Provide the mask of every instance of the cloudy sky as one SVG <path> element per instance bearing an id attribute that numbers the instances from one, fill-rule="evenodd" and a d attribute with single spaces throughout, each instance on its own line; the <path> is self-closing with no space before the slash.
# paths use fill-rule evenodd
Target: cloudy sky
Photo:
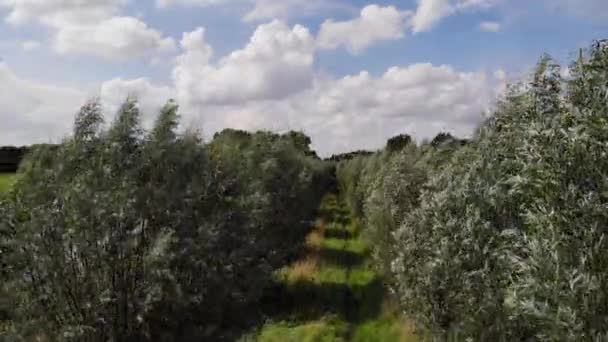
<path id="1" fill-rule="evenodd" d="M 129 95 L 137 95 L 144 113 L 144 123 L 149 125 L 166 99 L 175 98 L 180 103 L 183 127 L 199 127 L 207 137 L 225 127 L 246 129 L 303 130 L 313 138 L 314 147 L 324 155 L 356 149 L 381 147 L 388 137 L 405 132 L 421 139 L 446 130 L 462 136 L 469 134 L 506 83 L 528 72 L 543 51 L 566 63 L 578 48 L 588 45 L 593 39 L 608 38 L 608 0 L 403 0 L 399 1 L 319 0 L 0 0 L 0 145 L 55 142 L 70 132 L 74 113 L 86 99 L 100 96 L 110 122 L 119 103 Z"/>

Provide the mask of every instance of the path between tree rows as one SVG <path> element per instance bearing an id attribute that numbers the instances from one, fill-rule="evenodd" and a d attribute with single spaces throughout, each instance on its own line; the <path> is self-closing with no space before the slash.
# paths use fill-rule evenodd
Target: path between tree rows
<path id="1" fill-rule="evenodd" d="M 360 228 L 345 205 L 339 201 L 335 194 L 328 194 L 323 200 L 315 226 L 306 241 L 306 251 L 300 259 L 287 268 L 280 271 L 277 275 L 284 289 L 279 305 L 282 313 L 277 320 L 267 323 L 256 333 L 245 338 L 244 341 L 269 342 L 338 342 L 347 341 L 402 342 L 417 341 L 412 325 L 398 314 L 395 306 L 387 299 L 386 292 L 381 279 L 373 270 L 370 264 L 369 249 L 360 235 Z"/>

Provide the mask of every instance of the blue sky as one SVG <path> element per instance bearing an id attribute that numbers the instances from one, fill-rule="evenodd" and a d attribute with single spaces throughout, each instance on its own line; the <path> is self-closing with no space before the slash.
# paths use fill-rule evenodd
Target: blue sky
<path id="1" fill-rule="evenodd" d="M 75 110 L 89 97 L 100 96 L 110 122 L 113 110 L 127 94 L 137 94 L 148 124 L 167 97 L 176 98 L 181 105 L 184 126 L 199 125 L 207 136 L 225 127 L 280 130 L 301 129 L 312 136 L 315 146 L 323 155 L 358 148 L 378 148 L 390 135 L 407 132 L 421 139 L 446 129 L 460 135 L 469 134 L 507 82 L 527 74 L 543 51 L 565 64 L 578 48 L 587 46 L 594 39 L 606 38 L 608 27 L 608 2 L 603 0 L 417 0 L 395 1 L 323 0 L 0 0 L 0 86 L 9 90 L 0 95 L 0 120 L 10 123 L 0 128 L 0 144 L 25 144 L 58 139 L 68 133 Z"/>

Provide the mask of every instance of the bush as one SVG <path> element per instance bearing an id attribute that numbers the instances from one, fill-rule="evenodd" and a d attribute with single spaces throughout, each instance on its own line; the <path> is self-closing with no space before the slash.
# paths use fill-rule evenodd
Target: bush
<path id="1" fill-rule="evenodd" d="M 390 157 L 387 150 L 365 160 L 354 160 L 340 165 L 340 182 L 350 201 L 368 223 L 369 236 L 378 243 L 377 247 L 384 269 L 389 262 L 395 287 L 404 309 L 416 317 L 432 336 L 442 339 L 488 341 L 535 340 L 554 341 L 602 340 L 608 337 L 608 258 L 605 252 L 608 196 L 608 134 L 606 129 L 608 122 L 608 45 L 600 41 L 571 66 L 571 80 L 562 81 L 560 69 L 549 57 L 543 57 L 530 81 L 514 85 L 498 105 L 495 113 L 478 130 L 474 138 L 467 142 L 440 135 L 429 145 L 420 146 L 417 153 L 402 151 L 400 157 Z M 367 180 L 370 166 L 375 172 L 374 181 Z M 409 158 L 407 162 L 399 163 L 397 158 Z"/>
<path id="2" fill-rule="evenodd" d="M 275 269 L 285 264 L 305 234 L 308 222 L 327 184 L 327 167 L 310 153 L 305 136 L 297 132 L 283 136 L 266 133 L 251 134 L 239 132 L 221 134 L 209 146 L 202 143 L 195 132 L 177 133 L 177 105 L 170 101 L 163 109 L 153 129 L 146 133 L 139 125 L 139 111 L 135 100 L 126 100 L 109 130 L 102 130 L 101 106 L 93 101 L 84 106 L 76 118 L 73 136 L 67 139 L 58 147 L 36 149 L 24 163 L 14 189 L 0 207 L 4 217 L 0 223 L 3 293 L 7 295 L 12 321 L 9 338 L 16 340 L 33 340 L 36 336 L 61 341 L 166 341 L 231 339 L 247 321 L 247 309 L 254 308 Z"/>

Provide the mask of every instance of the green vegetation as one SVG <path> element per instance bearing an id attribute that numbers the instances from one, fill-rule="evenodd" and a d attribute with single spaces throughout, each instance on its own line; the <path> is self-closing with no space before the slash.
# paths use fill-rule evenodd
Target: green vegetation
<path id="1" fill-rule="evenodd" d="M 262 342 L 316 342 L 340 342 L 345 341 L 345 337 L 348 332 L 348 328 L 345 322 L 339 319 L 332 319 L 328 318 L 313 322 L 297 324 L 282 323 L 270 324 L 264 327 L 258 338 L 251 340 L 256 340 Z"/>
<path id="2" fill-rule="evenodd" d="M 370 156 L 358 156 L 341 162 L 337 169 L 340 187 L 348 205 L 364 223 L 364 234 L 371 242 L 374 264 L 398 295 L 402 308 L 417 320 L 419 328 L 436 340 L 471 341 L 604 341 L 608 335 L 608 261 L 606 231 L 608 224 L 608 101 L 608 43 L 599 41 L 569 67 L 569 79 L 563 79 L 561 69 L 548 57 L 543 57 L 529 80 L 512 86 L 499 103 L 493 116 L 484 122 L 470 141 L 462 141 L 445 134 L 418 146 L 403 136 L 389 142 L 386 149 Z"/>
<path id="3" fill-rule="evenodd" d="M 14 181 L 15 175 L 11 173 L 0 173 L 0 193 L 9 191 Z"/>
<path id="4" fill-rule="evenodd" d="M 10 197 L 0 201 L 0 320 L 10 321 L 2 340 L 29 341 L 40 339 L 51 341 L 156 341 L 233 340 L 257 324 L 262 315 L 259 309 L 263 295 L 273 283 L 273 272 L 293 259 L 310 228 L 308 222 L 314 215 L 329 182 L 330 169 L 309 150 L 310 139 L 301 133 L 275 134 L 265 132 L 251 133 L 229 130 L 220 133 L 208 144 L 203 143 L 196 132 L 177 133 L 177 105 L 171 101 L 164 107 L 151 131 L 145 132 L 139 125 L 140 112 L 135 101 L 126 100 L 109 129 L 103 131 L 101 107 L 94 101 L 84 106 L 76 117 L 73 135 L 60 146 L 36 148 L 21 165 L 19 178 Z"/>
<path id="5" fill-rule="evenodd" d="M 258 332 L 244 339 L 248 341 L 268 342 L 291 341 L 325 341 L 329 342 L 350 341 L 381 341 L 385 342 L 418 341 L 412 328 L 403 317 L 398 314 L 395 308 L 389 308 L 390 301 L 380 278 L 370 266 L 369 249 L 359 234 L 360 229 L 356 221 L 351 220 L 351 214 L 334 195 L 327 195 L 323 202 L 320 211 L 322 216 L 313 232 L 309 234 L 307 252 L 300 260 L 280 271 L 277 276 L 284 290 L 280 302 L 288 303 L 278 315 Z"/>

